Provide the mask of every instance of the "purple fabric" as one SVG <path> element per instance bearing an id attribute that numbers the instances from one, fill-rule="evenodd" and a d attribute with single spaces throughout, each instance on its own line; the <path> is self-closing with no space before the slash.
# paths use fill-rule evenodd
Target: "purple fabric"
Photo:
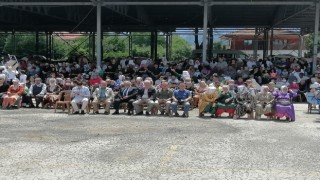
<path id="1" fill-rule="evenodd" d="M 292 104 L 287 106 L 279 105 L 281 104 L 276 103 L 275 109 L 277 118 L 278 117 L 284 117 L 284 116 L 288 117 L 293 120 L 295 120 L 295 115 L 294 106 Z M 275 96 L 276 100 L 282 99 L 286 99 L 291 101 L 291 97 L 292 98 L 297 96 L 297 93 L 293 92 L 286 93 L 280 92 L 276 92 L 272 94 Z"/>

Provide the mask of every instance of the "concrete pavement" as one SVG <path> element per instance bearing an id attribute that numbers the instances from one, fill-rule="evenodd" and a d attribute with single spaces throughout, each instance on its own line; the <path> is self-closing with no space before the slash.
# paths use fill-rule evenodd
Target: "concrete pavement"
<path id="1" fill-rule="evenodd" d="M 197 117 L 197 110 L 191 111 L 189 119 L 179 118 L 134 116 L 90 115 L 68 115 L 64 113 L 53 113 L 53 110 L 30 109 L 8 110 L 0 110 L 0 179 L 140 179 L 279 179 L 320 179 L 320 114 L 307 114 L 307 104 L 295 104 L 297 121 L 292 123 L 264 119 L 259 121 L 242 119 L 234 120 L 226 118 L 214 119 L 208 117 L 201 119 Z"/>

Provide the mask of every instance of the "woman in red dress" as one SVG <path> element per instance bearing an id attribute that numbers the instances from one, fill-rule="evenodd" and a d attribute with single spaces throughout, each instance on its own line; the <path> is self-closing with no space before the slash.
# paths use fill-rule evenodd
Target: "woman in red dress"
<path id="1" fill-rule="evenodd" d="M 19 80 L 17 79 L 15 79 L 11 82 L 13 83 L 9 88 L 7 92 L 7 95 L 4 97 L 2 106 L 4 107 L 2 108 L 12 109 L 17 100 L 21 97 L 24 92 L 24 87 L 19 85 Z"/>

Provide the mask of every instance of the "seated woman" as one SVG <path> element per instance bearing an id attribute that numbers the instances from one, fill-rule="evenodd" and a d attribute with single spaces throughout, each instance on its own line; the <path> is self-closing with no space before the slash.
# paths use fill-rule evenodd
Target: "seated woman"
<path id="1" fill-rule="evenodd" d="M 235 102 L 237 106 L 236 107 L 236 112 L 233 118 L 233 119 L 237 119 L 246 114 L 248 114 L 248 119 L 252 119 L 253 117 L 254 99 L 254 98 L 246 86 L 242 85 L 241 85 L 237 87 L 238 91 L 235 96 Z"/>
<path id="2" fill-rule="evenodd" d="M 46 93 L 47 92 L 45 96 L 44 95 L 43 105 L 44 107 L 42 108 L 47 108 L 49 106 L 53 107 L 55 103 L 59 98 L 59 94 L 61 90 L 61 88 L 57 85 L 56 80 L 55 78 L 50 78 L 49 80 L 49 84 L 46 89 Z"/>
<path id="3" fill-rule="evenodd" d="M 7 95 L 4 97 L 2 107 L 5 108 L 9 109 L 13 109 L 13 107 L 17 101 L 21 97 L 24 92 L 24 87 L 19 85 L 19 80 L 17 79 L 13 79 L 12 82 L 13 83 L 9 88 L 7 92 Z"/>
<path id="4" fill-rule="evenodd" d="M 221 92 L 216 100 L 216 116 L 221 116 L 221 114 L 225 112 L 229 114 L 229 117 L 233 117 L 236 107 L 237 106 L 233 103 L 234 99 L 229 91 L 229 87 L 228 85 L 224 85 L 222 88 L 222 92 Z"/>
<path id="5" fill-rule="evenodd" d="M 218 95 L 214 86 L 210 86 L 207 90 L 206 92 L 199 94 L 199 117 L 203 117 L 204 115 L 204 113 L 211 113 L 211 117 L 215 117 L 215 105 L 214 103 Z"/>
<path id="6" fill-rule="evenodd" d="M 208 86 L 205 81 L 200 81 L 198 86 L 194 88 L 195 95 L 194 95 L 193 99 L 194 103 L 193 101 L 195 107 L 199 106 L 198 105 L 200 94 L 201 94 L 207 91 L 208 87 Z"/>
<path id="7" fill-rule="evenodd" d="M 275 116 L 279 119 L 283 117 L 286 117 L 286 120 L 291 121 L 295 121 L 295 114 L 294 107 L 291 101 L 292 98 L 297 96 L 297 93 L 296 93 L 291 90 L 289 90 L 287 86 L 282 86 L 281 88 L 281 92 L 278 92 L 273 94 L 275 97 L 276 102 L 275 109 Z"/>
<path id="8" fill-rule="evenodd" d="M 264 114 L 268 116 L 272 116 L 273 114 L 272 110 L 274 99 L 273 95 L 269 91 L 269 87 L 267 86 L 262 86 L 261 88 L 261 92 L 260 92 L 255 96 L 255 100 L 256 110 L 255 108 L 256 114 L 256 119 L 261 119 L 261 115 Z"/>

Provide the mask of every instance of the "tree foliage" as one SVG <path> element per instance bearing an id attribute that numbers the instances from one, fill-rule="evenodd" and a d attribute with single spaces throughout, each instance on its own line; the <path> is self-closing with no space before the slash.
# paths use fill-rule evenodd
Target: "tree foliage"
<path id="1" fill-rule="evenodd" d="M 59 59 L 82 55 L 90 57 L 92 49 L 90 49 L 89 36 L 81 36 L 75 39 L 70 41 L 65 40 L 58 35 L 54 34 L 53 49 L 53 55 L 54 59 Z M 19 58 L 31 54 L 36 54 L 35 47 L 36 41 L 35 34 L 29 34 L 27 35 L 16 35 L 15 38 L 16 45 L 14 45 L 14 39 L 12 35 L 2 36 L 0 38 L 0 47 L 2 51 L 11 54 L 16 54 Z M 117 34 L 111 35 L 113 34 L 103 37 L 102 43 L 103 51 L 103 58 L 112 57 L 116 58 L 121 57 L 128 56 L 129 52 L 129 37 L 125 36 L 118 36 Z M 132 35 L 132 50 L 133 56 L 150 57 L 151 51 L 150 45 L 151 39 L 151 33 L 142 33 L 134 32 Z M 171 59 L 176 59 L 187 58 L 191 56 L 192 52 L 192 47 L 186 40 L 179 36 L 173 36 L 172 41 L 172 50 Z M 158 35 L 157 44 L 157 57 L 164 57 L 166 50 L 165 48 L 166 44 L 164 35 Z M 45 36 L 39 36 L 39 55 L 46 55 L 46 40 Z"/>

